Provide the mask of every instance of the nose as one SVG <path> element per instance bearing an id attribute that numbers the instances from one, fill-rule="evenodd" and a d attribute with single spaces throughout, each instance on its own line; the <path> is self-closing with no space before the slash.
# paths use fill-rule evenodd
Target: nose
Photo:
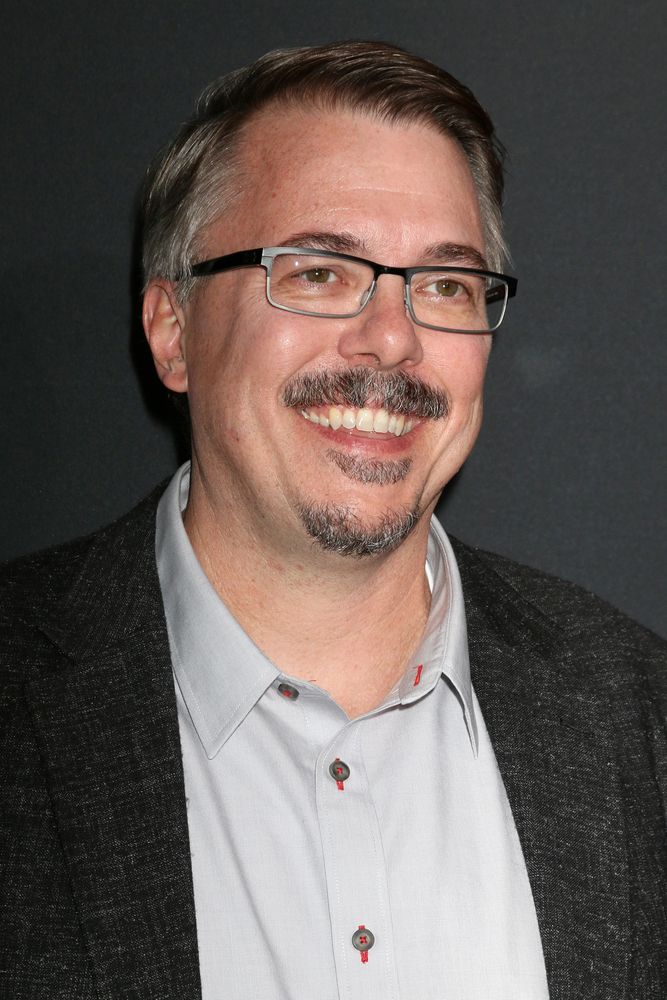
<path id="1" fill-rule="evenodd" d="M 405 299 L 405 284 L 402 278 L 396 275 L 381 275 L 377 282 L 374 295 L 359 315 L 347 321 L 338 346 L 340 355 L 352 365 L 363 364 L 371 365 L 379 370 L 387 370 L 399 367 L 411 367 L 419 364 L 423 357 L 422 343 L 407 310 Z"/>

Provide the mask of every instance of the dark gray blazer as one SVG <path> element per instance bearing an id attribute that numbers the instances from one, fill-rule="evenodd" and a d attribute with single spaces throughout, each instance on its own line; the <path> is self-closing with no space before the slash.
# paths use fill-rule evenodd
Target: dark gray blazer
<path id="1" fill-rule="evenodd" d="M 12 564 L 2 577 L 0 651 L 2 667 L 0 860 L 2 865 L 0 924 L 0 998 L 192 1000 L 200 995 L 194 907 L 181 756 L 169 651 L 154 555 L 156 493 L 128 516 L 90 538 Z M 665 820 L 658 779 L 665 776 L 666 750 L 658 687 L 664 692 L 667 644 L 577 587 L 456 543 L 467 609 L 473 681 L 502 773 L 524 851 L 540 927 L 552 1000 L 667 997 L 665 886 L 666 856 Z"/>

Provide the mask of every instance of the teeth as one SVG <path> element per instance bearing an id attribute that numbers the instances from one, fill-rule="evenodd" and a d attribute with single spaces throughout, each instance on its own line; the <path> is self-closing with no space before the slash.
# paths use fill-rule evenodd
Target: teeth
<path id="1" fill-rule="evenodd" d="M 370 409 L 362 408 L 357 413 L 355 424 L 357 429 L 368 432 L 373 430 L 373 414 Z"/>
<path id="2" fill-rule="evenodd" d="M 308 421 L 318 425 L 338 430 L 341 426 L 349 430 L 357 429 L 367 433 L 390 433 L 397 437 L 405 435 L 412 430 L 416 422 L 410 419 L 406 419 L 404 415 L 389 414 L 386 409 L 373 410 L 369 408 L 361 408 L 357 410 L 332 406 L 327 413 L 318 412 L 314 410 L 301 410 L 301 415 Z"/>
<path id="3" fill-rule="evenodd" d="M 329 424 L 335 431 L 341 427 L 343 418 L 340 409 L 336 407 L 331 407 L 329 411 Z"/>
<path id="4" fill-rule="evenodd" d="M 386 433 L 388 429 L 389 419 L 389 414 L 385 409 L 381 409 L 376 412 L 373 421 L 373 430 L 378 433 Z"/>

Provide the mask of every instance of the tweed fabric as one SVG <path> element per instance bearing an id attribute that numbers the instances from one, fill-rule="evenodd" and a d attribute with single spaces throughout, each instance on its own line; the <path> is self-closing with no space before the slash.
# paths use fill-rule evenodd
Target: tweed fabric
<path id="1" fill-rule="evenodd" d="M 155 498 L 120 525 L 52 554 L 33 556 L 6 571 L 2 597 L 2 705 L 1 734 L 3 778 L 0 853 L 4 870 L 0 930 L 0 998 L 27 998 L 165 998 L 196 997 L 200 989 L 181 758 L 166 630 L 156 587 L 153 547 Z"/>
<path id="2" fill-rule="evenodd" d="M 154 557 L 155 508 L 162 488 L 125 518 L 91 537 L 7 566 L 0 585 L 0 751 L 2 786 L 0 793 L 0 998 L 178 1000 L 200 996 L 194 908 L 179 735 L 167 638 Z M 520 836 L 538 916 L 552 1000 L 662 998 L 667 995 L 665 886 L 666 854 L 664 792 L 666 761 L 664 718 L 667 644 L 577 587 L 454 542 L 465 594 L 473 683 L 484 714 Z"/>
<path id="3" fill-rule="evenodd" d="M 575 586 L 488 553 L 467 551 L 460 543 L 454 545 L 466 594 L 472 678 L 492 739 L 524 852 L 540 925 L 551 997 L 642 998 L 667 996 L 667 818 L 665 814 L 667 671 L 667 644 L 596 597 Z M 515 706 L 522 712 L 522 726 L 517 725 Z"/>

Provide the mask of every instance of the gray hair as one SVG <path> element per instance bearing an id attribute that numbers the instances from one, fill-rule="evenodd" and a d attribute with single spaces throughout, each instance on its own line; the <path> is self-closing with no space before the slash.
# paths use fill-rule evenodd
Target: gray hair
<path id="1" fill-rule="evenodd" d="M 353 41 L 326 45 L 272 51 L 247 67 L 232 72 L 213 82 L 199 97 L 195 113 L 151 168 L 145 185 L 142 205 L 144 282 L 160 277 L 177 283 L 180 302 L 186 301 L 195 280 L 189 271 L 201 250 L 201 240 L 208 227 L 231 206 L 243 186 L 239 168 L 239 139 L 252 117 L 271 104 L 328 111 L 351 110 L 372 115 L 391 123 L 427 124 L 457 141 L 466 155 L 477 190 L 489 266 L 499 271 L 508 255 L 502 232 L 503 152 L 489 117 L 469 89 L 434 64 L 394 46 L 381 42 Z"/>

